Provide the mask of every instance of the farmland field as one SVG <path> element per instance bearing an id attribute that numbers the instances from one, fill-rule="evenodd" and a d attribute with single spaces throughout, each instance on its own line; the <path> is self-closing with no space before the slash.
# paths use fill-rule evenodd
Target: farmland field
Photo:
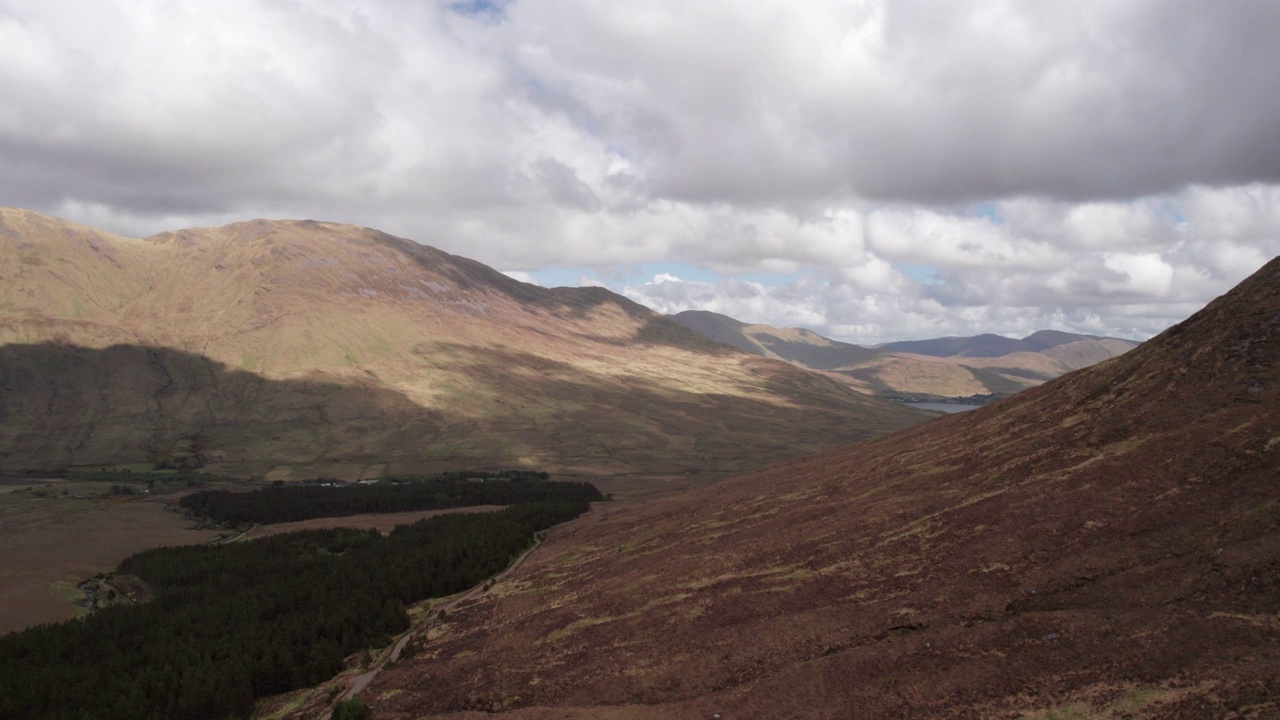
<path id="1" fill-rule="evenodd" d="M 336 517 L 316 518 L 293 522 L 256 526 L 239 539 L 248 540 L 297 531 L 334 528 L 355 528 L 360 529 L 373 528 L 384 534 L 398 525 L 408 525 L 422 519 L 444 514 L 457 513 L 492 512 L 502 510 L 505 506 L 491 505 L 443 509 L 410 511 L 395 513 L 366 514 Z"/>
<path id="2" fill-rule="evenodd" d="M 101 497 L 108 487 L 105 483 L 42 480 L 19 482 L 8 479 L 0 489 L 0 575 L 0 634 L 40 623 L 66 620 L 84 611 L 74 602 L 83 597 L 75 585 L 97 573 L 110 570 L 129 555 L 156 546 L 204 543 L 216 538 L 225 531 L 193 529 L 192 521 L 166 509 L 161 501 L 150 499 L 125 499 Z"/>

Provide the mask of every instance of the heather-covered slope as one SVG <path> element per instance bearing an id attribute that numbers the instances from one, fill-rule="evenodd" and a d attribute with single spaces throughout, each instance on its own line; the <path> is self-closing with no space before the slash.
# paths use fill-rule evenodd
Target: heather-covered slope
<path id="1" fill-rule="evenodd" d="M 750 325 L 721 314 L 704 311 L 688 311 L 672 315 L 672 319 L 715 340 L 760 356 L 781 359 L 810 369 L 827 371 L 862 392 L 891 397 L 947 398 L 1010 394 L 1123 353 L 1137 345 L 1132 341 L 1045 330 L 1018 340 L 990 334 L 889 343 L 873 349 L 833 340 L 804 329 L 781 329 L 766 325 Z"/>
<path id="2" fill-rule="evenodd" d="M 156 462 L 189 463 L 232 473 L 368 475 L 459 467 L 525 466 L 594 472 L 674 472 L 746 468 L 868 438 L 924 418 L 910 409 L 873 401 L 813 373 L 728 350 L 637 304 L 601 289 L 546 289 L 518 282 L 478 263 L 372 230 L 312 221 L 255 221 L 131 240 L 24 210 L 0 209 L 0 469 Z"/>
<path id="3" fill-rule="evenodd" d="M 405 718 L 467 710 L 506 710 L 508 717 L 843 718 L 1151 718 L 1278 717 L 1280 706 L 1280 258 L 1194 316 L 1131 352 L 974 412 L 942 418 L 860 446 L 780 465 L 659 503 L 603 508 L 562 529 L 513 577 L 488 596 L 454 613 L 415 659 L 381 675 L 365 695 L 379 718 Z"/>

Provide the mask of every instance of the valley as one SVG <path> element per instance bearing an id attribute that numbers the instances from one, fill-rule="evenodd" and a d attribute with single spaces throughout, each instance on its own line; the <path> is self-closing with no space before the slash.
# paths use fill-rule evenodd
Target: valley
<path id="1" fill-rule="evenodd" d="M 177 2 L 0 1 L 0 720 L 1280 720 L 1280 83 L 1280 2 L 806 0 L 802 3 L 537 0 Z"/>
<path id="2" fill-rule="evenodd" d="M 891 342 L 870 348 L 829 339 L 808 330 L 745 323 L 730 317 L 706 311 L 687 311 L 673 315 L 672 319 L 715 340 L 755 355 L 783 360 L 845 382 L 859 392 L 891 399 L 920 402 L 946 400 L 954 402 L 968 399 L 978 404 L 994 401 L 1062 375 L 1127 352 L 1139 343 L 1128 340 L 1043 330 L 1020 339 L 988 334 L 971 337 L 950 337 L 925 340 Z"/>
<path id="3" fill-rule="evenodd" d="M 306 221 L 258 221 L 131 240 L 26 211 L 0 210 L 0 355 L 0 469 L 10 472 L 0 497 L 1 539 L 14 548 L 3 569 L 8 630 L 71 616 L 78 582 L 116 567 L 145 581 L 153 600 L 100 612 L 10 656 L 40 659 L 85 709 L 113 680 L 55 659 L 107 654 L 118 621 L 157 628 L 126 650 L 154 695 L 116 691 L 104 716 L 326 717 L 358 676 L 357 699 L 380 720 L 425 717 L 846 717 L 1173 718 L 1279 712 L 1280 498 L 1276 498 L 1280 259 L 1191 317 L 1133 350 L 1113 339 L 1038 333 L 1021 340 L 983 336 L 869 350 L 797 332 L 726 323 L 762 350 L 738 349 L 598 288 L 546 289 L 518 282 L 474 262 L 363 228 Z M 176 660 L 153 667 L 143 658 L 166 651 L 161 609 L 189 597 L 205 598 L 172 615 L 197 642 L 182 653 L 210 652 L 193 686 Z M 888 399 L 955 398 L 1017 391 L 1006 399 L 944 418 Z M 0 694 L 8 710 L 58 718 L 53 697 L 17 685 Z M 552 490 L 601 492 L 546 514 L 527 503 Z M 209 633 L 204 613 L 233 618 L 250 634 L 229 643 Z M 429 540 L 444 526 L 488 549 L 459 551 Z M 420 484 L 402 490 L 341 482 L 396 477 Z M 471 468 L 452 480 L 426 475 Z"/>

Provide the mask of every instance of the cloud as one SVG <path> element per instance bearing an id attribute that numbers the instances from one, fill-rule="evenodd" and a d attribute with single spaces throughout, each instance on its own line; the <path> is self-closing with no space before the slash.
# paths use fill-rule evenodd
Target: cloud
<path id="1" fill-rule="evenodd" d="M 717 282 L 631 283 L 629 294 L 664 310 L 703 302 L 746 320 L 801 325 L 861 338 L 1033 329 L 1035 324 L 1139 336 L 1159 330 L 1230 286 L 1280 251 L 1280 87 L 1270 77 L 1280 62 L 1280 13 L 1272 3 L 1250 0 L 1087 0 L 1077 3 L 948 2 L 869 0 L 735 4 L 657 0 L 628 5 L 557 0 L 461 3 L 328 0 L 128 3 L 118 0 L 0 1 L 0 203 L 31 207 L 131 235 L 258 217 L 307 217 L 369 225 L 499 266 L 524 279 L 547 266 L 580 268 L 584 284 L 651 262 L 683 263 L 721 276 Z M 782 277 L 780 284 L 753 281 L 760 272 Z"/>
<path id="2" fill-rule="evenodd" d="M 1246 0 L 1220 3 L 1121 0 L 1076 3 L 934 2 L 753 3 L 749 5 L 647 1 L 643 8 L 549 0 L 513 6 L 508 30 L 517 61 L 542 88 L 546 105 L 583 117 L 614 143 L 631 148 L 657 196 L 701 202 L 769 203 L 846 195 L 895 202 L 949 202 L 1027 194 L 1078 200 L 1136 197 L 1173 191 L 1189 183 L 1232 184 L 1280 180 L 1280 91 L 1269 76 L 1280 61 L 1280 46 L 1265 39 L 1280 31 L 1280 12 L 1267 3 Z"/>
<path id="3" fill-rule="evenodd" d="M 538 284 L 537 280 L 531 273 L 520 271 L 503 271 L 503 274 L 518 281 L 531 284 Z"/>
<path id="4" fill-rule="evenodd" d="M 913 294 L 867 292 L 851 284 L 834 283 L 811 276 L 802 276 L 787 284 L 770 287 L 729 278 L 715 283 L 672 281 L 634 285 L 622 290 L 627 297 L 669 314 L 693 309 L 709 310 L 747 321 L 783 327 L 803 327 L 845 341 L 872 345 L 891 340 L 979 334 L 992 331 L 1011 336 L 1024 336 L 1043 328 L 1138 339 L 1146 338 L 1198 309 L 1196 304 L 1118 302 L 1090 307 L 1054 306 L 1017 306 L 959 303 L 925 293 Z"/>
<path id="5" fill-rule="evenodd" d="M 850 255 L 847 262 L 813 265 L 776 287 L 727 279 L 717 283 L 649 282 L 624 288 L 628 296 L 669 314 L 690 309 L 712 310 L 752 322 L 805 327 L 845 340 L 872 343 L 893 339 L 994 332 L 1017 335 L 1048 328 L 1143 339 L 1184 318 L 1280 252 L 1280 193 L 1271 187 L 1251 186 L 1229 190 L 1195 187 L 1175 195 L 1138 199 L 1131 203 L 1076 205 L 1019 199 L 995 205 L 997 220 L 922 209 L 887 208 L 866 213 L 866 253 Z M 1143 232 L 1127 234 L 1116 228 L 1141 227 Z"/>

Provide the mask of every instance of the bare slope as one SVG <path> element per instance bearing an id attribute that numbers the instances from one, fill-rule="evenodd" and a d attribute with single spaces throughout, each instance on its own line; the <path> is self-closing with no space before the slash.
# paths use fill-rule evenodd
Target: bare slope
<path id="1" fill-rule="evenodd" d="M 1280 716 L 1280 324 L 1279 258 L 1206 309 L 1131 352 L 971 413 L 942 418 L 854 448 L 785 464 L 662 502 L 607 508 L 561 529 L 497 595 L 458 610 L 417 659 L 381 675 L 366 695 L 379 718 L 405 718 L 467 710 L 505 710 L 510 717 L 841 718 L 1176 718 Z"/>
<path id="2" fill-rule="evenodd" d="M 874 349 L 833 340 L 804 329 L 781 329 L 766 325 L 750 325 L 721 314 L 703 311 L 687 311 L 671 316 L 674 320 L 719 342 L 762 356 L 780 359 L 811 369 L 829 371 L 861 392 L 892 397 L 908 396 L 948 398 L 1013 393 L 1130 350 L 1137 345 L 1133 341 L 1042 330 L 1020 340 L 990 334 L 889 343 Z"/>
<path id="3" fill-rule="evenodd" d="M 464 466 L 532 466 L 599 472 L 673 472 L 746 468 L 869 437 L 916 422 L 924 415 L 859 396 L 827 378 L 730 350 L 626 299 L 598 288 L 552 290 L 517 282 L 481 264 L 369 229 L 308 221 L 255 221 L 131 240 L 23 210 L 1 209 L 0 219 L 0 467 L 19 468 L 157 461 L 197 462 L 216 470 L 244 473 L 364 475 Z"/>

